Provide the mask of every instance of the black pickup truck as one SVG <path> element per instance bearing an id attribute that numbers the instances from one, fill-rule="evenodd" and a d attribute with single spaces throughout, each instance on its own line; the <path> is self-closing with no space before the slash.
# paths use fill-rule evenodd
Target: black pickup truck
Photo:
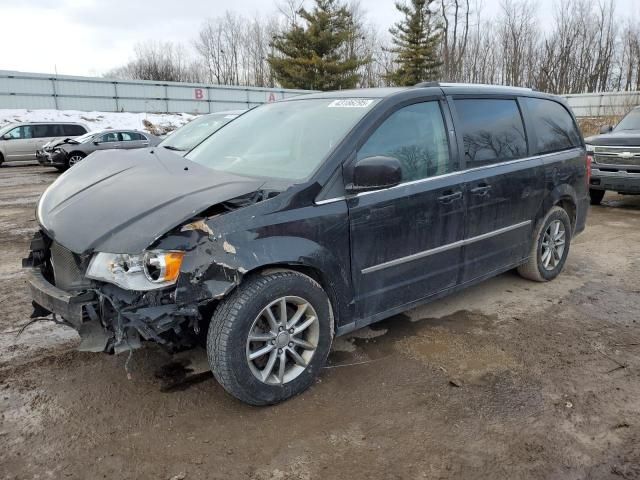
<path id="1" fill-rule="evenodd" d="M 615 126 L 605 126 L 601 128 L 600 135 L 592 136 L 585 139 L 587 150 L 592 159 L 592 173 L 590 183 L 590 191 L 591 203 L 595 205 L 600 204 L 607 190 L 615 191 L 621 194 L 640 194 L 640 105 L 632 110 Z"/>

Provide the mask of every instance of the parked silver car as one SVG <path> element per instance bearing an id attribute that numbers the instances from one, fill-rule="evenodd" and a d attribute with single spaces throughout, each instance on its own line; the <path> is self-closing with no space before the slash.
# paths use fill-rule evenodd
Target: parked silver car
<path id="1" fill-rule="evenodd" d="M 134 130 L 104 130 L 96 132 L 91 132 L 76 138 L 69 138 L 50 143 L 47 147 L 38 153 L 38 162 L 44 166 L 52 166 L 62 170 L 69 168 L 83 159 L 89 154 L 99 150 L 124 149 L 133 149 L 157 146 L 162 139 L 146 132 Z"/>
<path id="2" fill-rule="evenodd" d="M 88 132 L 87 127 L 79 123 L 61 122 L 23 122 L 19 123 L 13 123 L 0 128 L 0 166 L 3 162 L 24 161 L 36 161 L 36 152 L 40 149 L 47 143 L 57 138 L 68 137 L 76 137 L 84 134 Z"/>
<path id="3" fill-rule="evenodd" d="M 205 139 L 231 121 L 247 110 L 230 110 L 203 115 L 191 121 L 172 133 L 161 142 L 159 146 L 176 152 L 181 155 L 184 155 Z"/>

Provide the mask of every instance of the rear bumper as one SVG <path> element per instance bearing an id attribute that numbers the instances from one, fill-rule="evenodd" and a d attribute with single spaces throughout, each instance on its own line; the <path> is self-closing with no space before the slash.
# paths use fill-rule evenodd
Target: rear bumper
<path id="1" fill-rule="evenodd" d="M 72 294 L 60 289 L 48 282 L 41 272 L 39 268 L 36 267 L 27 269 L 29 291 L 32 299 L 35 303 L 50 312 L 60 316 L 75 328 L 79 330 L 83 322 L 83 318 L 87 318 L 84 310 L 87 305 L 93 305 L 96 300 L 95 294 L 91 293 L 85 293 L 77 295 Z"/>
<path id="2" fill-rule="evenodd" d="M 590 198 L 587 194 L 587 196 L 579 200 L 578 203 L 576 213 L 576 221 L 573 234 L 576 235 L 580 233 L 585 229 L 586 225 L 587 218 L 590 207 Z"/>
<path id="3" fill-rule="evenodd" d="M 621 168 L 616 166 L 609 167 L 601 166 L 607 170 L 602 170 L 597 166 L 593 166 L 590 184 L 590 188 L 596 190 L 609 190 L 624 193 L 635 193 L 640 194 L 640 173 L 630 172 Z"/>

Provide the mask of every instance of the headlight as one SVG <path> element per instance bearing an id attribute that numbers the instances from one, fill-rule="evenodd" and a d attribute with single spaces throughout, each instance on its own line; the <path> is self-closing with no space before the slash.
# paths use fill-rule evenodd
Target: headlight
<path id="1" fill-rule="evenodd" d="M 112 283 L 126 290 L 146 291 L 161 288 L 175 284 L 179 274 L 184 252 L 172 251 L 162 251 L 154 250 L 138 255 L 103 253 L 96 253 L 90 262 L 86 276 L 92 279 Z"/>

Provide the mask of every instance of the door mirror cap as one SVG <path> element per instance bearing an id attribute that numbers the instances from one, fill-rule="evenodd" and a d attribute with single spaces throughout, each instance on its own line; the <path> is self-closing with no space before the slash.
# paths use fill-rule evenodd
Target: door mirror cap
<path id="1" fill-rule="evenodd" d="M 613 130 L 613 126 L 609 125 L 605 125 L 600 128 L 600 134 L 605 134 L 609 133 Z"/>
<path id="2" fill-rule="evenodd" d="M 373 156 L 364 158 L 356 162 L 353 172 L 353 182 L 347 186 L 347 190 L 352 193 L 388 188 L 395 186 L 401 183 L 402 179 L 402 167 L 400 162 L 397 158 L 384 156 Z"/>
<path id="3" fill-rule="evenodd" d="M 9 135 L 11 134 L 6 133 L 8 134 L 4 134 L 2 137 L 3 140 L 10 140 L 13 138 Z"/>
<path id="4" fill-rule="evenodd" d="M 97 141 L 93 141 L 93 145 L 97 146 L 101 144 L 101 142 L 96 140 Z"/>

